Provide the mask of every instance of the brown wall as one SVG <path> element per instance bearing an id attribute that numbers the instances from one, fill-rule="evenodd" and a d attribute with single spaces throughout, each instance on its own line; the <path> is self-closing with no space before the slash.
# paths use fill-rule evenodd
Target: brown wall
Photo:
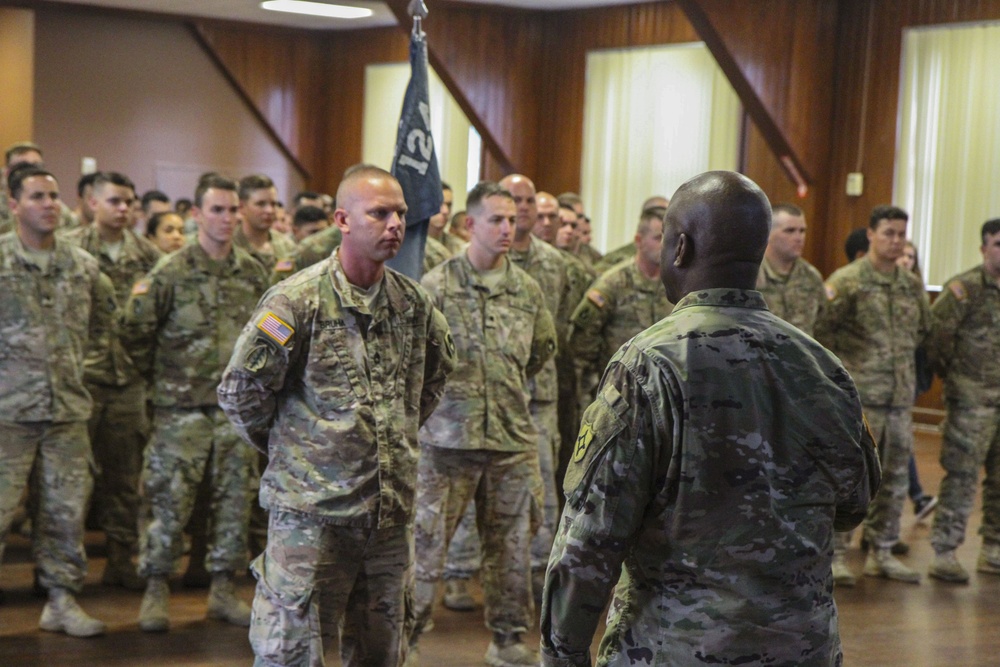
<path id="1" fill-rule="evenodd" d="M 235 176 L 258 170 L 273 176 L 283 196 L 301 188 L 302 178 L 182 22 L 48 8 L 36 12 L 35 139 L 45 150 L 46 163 L 60 179 L 64 196 L 72 204 L 82 156 L 96 157 L 98 168 L 119 170 L 131 176 L 140 191 L 160 186 L 173 197 L 192 197 L 197 174 L 208 169 L 220 170 Z"/>
<path id="2" fill-rule="evenodd" d="M 0 92 L 0 144 L 1 150 L 14 143 L 33 139 L 34 71 L 34 13 L 28 10 L 0 8 Z"/>

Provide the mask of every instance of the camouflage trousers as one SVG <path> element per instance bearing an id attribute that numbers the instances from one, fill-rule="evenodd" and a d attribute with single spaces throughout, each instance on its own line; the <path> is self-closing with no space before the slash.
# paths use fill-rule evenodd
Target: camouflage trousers
<path id="1" fill-rule="evenodd" d="M 980 533 L 986 543 L 1000 543 L 1000 407 L 961 405 L 949 401 L 942 442 L 940 461 L 945 473 L 938 495 L 939 501 L 931 533 L 931 542 L 936 551 L 953 550 L 964 542 L 968 519 L 972 511 L 980 469 L 986 467 L 983 482 L 983 513 Z"/>
<path id="2" fill-rule="evenodd" d="M 417 591 L 424 590 L 427 594 L 417 596 L 414 642 L 430 618 L 434 599 L 434 586 L 441 578 L 448 545 L 469 502 L 474 498 L 479 536 L 483 545 L 482 572 L 487 627 L 496 632 L 511 633 L 525 632 L 533 624 L 533 603 L 530 578 L 530 539 L 540 520 L 540 494 L 538 458 L 536 451 L 510 453 L 481 450 L 456 450 L 426 446 L 422 448 L 418 471 L 415 538 Z"/>
<path id="3" fill-rule="evenodd" d="M 319 518 L 278 509 L 270 510 L 267 550 L 250 565 L 258 582 L 255 595 L 249 637 L 257 666 L 318 667 L 325 665 L 324 651 L 340 628 L 340 647 L 343 667 L 397 667 L 403 663 L 412 620 L 413 533 L 407 525 L 383 529 L 326 525 Z"/>
<path id="4" fill-rule="evenodd" d="M 247 565 L 247 536 L 251 491 L 256 475 L 256 453 L 236 433 L 219 407 L 205 407 L 192 409 L 155 409 L 154 432 L 145 453 L 142 475 L 143 489 L 143 528 L 140 548 L 139 571 L 142 576 L 170 576 L 182 552 L 182 531 L 192 514 L 198 486 L 207 474 L 212 481 L 211 488 L 208 550 L 205 567 L 212 573 L 239 571 Z"/>
<path id="5" fill-rule="evenodd" d="M 146 412 L 144 383 L 139 381 L 122 387 L 88 384 L 87 388 L 93 400 L 93 409 L 88 428 L 96 469 L 92 502 L 108 539 L 130 547 L 136 546 L 137 541 L 139 498 L 138 485 L 142 462 L 142 452 L 150 434 Z"/>
<path id="6" fill-rule="evenodd" d="M 874 548 L 889 548 L 899 541 L 900 519 L 908 489 L 908 464 L 913 448 L 912 417 L 911 408 L 862 407 L 877 446 L 882 470 L 881 486 L 870 505 L 864 525 L 865 535 Z"/>
<path id="7" fill-rule="evenodd" d="M 93 462 L 85 421 L 63 423 L 41 422 L 0 422 L 3 437 L 0 441 L 0 558 L 18 503 L 31 478 L 36 498 L 34 518 L 33 555 L 40 574 L 40 584 L 49 589 L 56 587 L 76 591 L 81 589 L 86 572 L 86 557 L 83 546 L 84 514 L 93 484 L 91 470 Z"/>
<path id="8" fill-rule="evenodd" d="M 543 499 L 542 521 L 531 542 L 531 569 L 544 571 L 547 566 L 555 529 L 560 515 L 558 494 L 556 488 L 555 467 L 557 463 L 556 453 L 559 446 L 558 419 L 556 411 L 556 403 L 531 401 L 530 408 L 534 424 L 538 433 L 538 450 Z M 443 578 L 447 580 L 456 579 L 469 579 L 480 570 L 481 562 L 481 543 L 476 525 L 476 509 L 473 501 L 467 508 L 449 545 Z"/>

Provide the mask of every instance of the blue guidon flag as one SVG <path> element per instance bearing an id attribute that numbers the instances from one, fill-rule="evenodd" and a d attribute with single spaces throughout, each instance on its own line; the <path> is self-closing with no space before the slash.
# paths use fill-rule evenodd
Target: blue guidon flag
<path id="1" fill-rule="evenodd" d="M 441 181 L 432 137 L 429 101 L 427 44 L 425 33 L 411 34 L 410 55 L 411 77 L 404 96 L 391 172 L 400 182 L 408 208 L 406 231 L 403 243 L 396 257 L 387 262 L 392 268 L 416 280 L 421 277 L 428 222 L 431 216 L 439 213 L 443 200 Z"/>

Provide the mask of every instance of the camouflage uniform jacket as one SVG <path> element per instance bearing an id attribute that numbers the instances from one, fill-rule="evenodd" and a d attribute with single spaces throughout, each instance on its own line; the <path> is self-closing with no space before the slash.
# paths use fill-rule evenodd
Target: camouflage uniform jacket
<path id="1" fill-rule="evenodd" d="M 862 403 L 867 406 L 908 408 L 912 406 L 915 392 L 915 352 L 929 330 L 930 318 L 928 301 L 919 277 L 908 271 L 897 269 L 888 274 L 877 272 L 868 257 L 863 257 L 832 273 L 826 284 L 828 303 L 815 327 L 815 338 L 839 357 L 852 376 L 859 389 Z"/>
<path id="2" fill-rule="evenodd" d="M 623 261 L 624 261 L 635 255 L 637 248 L 634 241 L 628 243 L 613 250 L 604 255 L 598 262 L 596 262 L 594 268 L 599 275 L 604 273 Z"/>
<path id="3" fill-rule="evenodd" d="M 945 398 L 966 405 L 1000 406 L 1000 366 L 995 362 L 1000 356 L 1000 285 L 981 265 L 951 279 L 931 308 L 932 318 L 931 331 L 927 344 L 928 354 L 935 371 L 944 378 Z"/>
<path id="4" fill-rule="evenodd" d="M 493 291 L 481 283 L 465 252 L 445 262 L 423 277 L 422 284 L 450 324 L 457 351 L 458 365 L 439 406 L 421 430 L 421 444 L 444 448 L 514 452 L 534 450 L 537 446 L 537 435 L 530 414 L 526 380 L 536 374 L 551 357 L 556 347 L 554 325 L 537 282 L 505 258 L 505 275 Z"/>
<path id="5" fill-rule="evenodd" d="M 69 422 L 89 419 L 91 410 L 91 398 L 84 385 L 84 359 L 89 337 L 112 328 L 111 318 L 115 308 L 114 293 L 110 281 L 101 276 L 97 261 L 84 251 L 57 239 L 47 270 L 43 272 L 27 255 L 16 232 L 0 236 L 0 420 L 22 422 L 35 421 Z"/>
<path id="6" fill-rule="evenodd" d="M 275 264 L 271 279 L 271 285 L 275 284 L 295 273 L 318 263 L 330 257 L 335 249 L 340 245 L 342 237 L 340 229 L 335 224 L 311 235 L 302 240 L 294 250 L 290 259 L 282 259 Z"/>
<path id="7" fill-rule="evenodd" d="M 450 253 L 450 256 L 455 256 L 464 251 L 468 247 L 469 243 L 457 236 L 452 234 L 445 230 L 442 236 L 442 243 L 447 248 Z"/>
<path id="8" fill-rule="evenodd" d="M 673 306 L 666 297 L 665 290 L 659 279 L 650 279 L 641 272 L 634 257 L 621 263 L 598 278 L 578 303 L 572 317 L 569 349 L 580 371 L 601 373 L 614 352 L 632 337 L 656 323 L 671 312 Z"/>
<path id="9" fill-rule="evenodd" d="M 435 267 L 441 264 L 452 257 L 452 253 L 439 241 L 430 236 L 427 236 L 424 250 L 423 273 L 428 273 Z"/>
<path id="10" fill-rule="evenodd" d="M 564 483 L 567 502 L 549 564 L 540 623 L 544 666 L 590 665 L 589 647 L 610 590 L 618 583 L 597 665 L 611 666 L 722 664 L 835 665 L 841 657 L 831 572 L 833 532 L 858 525 L 879 485 L 879 463 L 853 381 L 837 359 L 813 340 L 767 311 L 759 292 L 713 288 L 685 296 L 669 316 L 634 338 L 616 353 L 607 370 L 596 401 L 587 409 Z"/>
<path id="11" fill-rule="evenodd" d="M 242 225 L 238 225 L 233 234 L 232 240 L 233 246 L 246 252 L 259 262 L 270 275 L 275 269 L 277 263 L 283 260 L 291 260 L 296 250 L 296 244 L 283 234 L 268 230 L 272 253 L 264 253 L 253 246 L 244 232 Z"/>
<path id="12" fill-rule="evenodd" d="M 570 285 L 567 275 L 566 264 L 559 250 L 531 235 L 530 245 L 527 251 L 510 250 L 508 256 L 511 261 L 537 281 L 542 290 L 547 308 L 555 323 L 558 345 L 565 344 L 569 313 L 565 312 L 568 307 Z M 529 379 L 528 387 L 532 400 L 543 402 L 553 402 L 558 400 L 557 372 L 554 358 L 548 361 L 534 378 Z"/>
<path id="13" fill-rule="evenodd" d="M 770 310 L 779 317 L 792 324 L 812 336 L 815 323 L 826 304 L 826 298 L 822 276 L 816 268 L 805 260 L 800 258 L 796 260 L 789 274 L 785 275 L 776 271 L 765 258 L 762 262 L 757 281 L 757 289 L 764 297 Z"/>
<path id="14" fill-rule="evenodd" d="M 84 249 L 97 259 L 102 272 L 110 278 L 115 290 L 117 303 L 123 305 L 127 302 L 132 286 L 154 267 L 162 254 L 151 242 L 129 230 L 125 230 L 120 255 L 117 262 L 101 251 L 102 243 L 96 226 L 92 225 L 69 231 L 62 235 L 61 239 Z M 114 331 L 101 331 L 101 340 L 91 339 L 85 362 L 85 378 L 87 382 L 108 386 L 125 386 L 137 378 L 137 372 Z"/>
<path id="15" fill-rule="evenodd" d="M 320 517 L 323 522 L 340 525 L 389 527 L 413 522 L 418 451 L 417 431 L 439 402 L 447 373 L 455 366 L 454 347 L 445 319 L 416 282 L 388 268 L 371 310 L 356 298 L 340 264 L 339 253 L 268 290 L 244 329 L 218 391 L 221 405 L 235 428 L 248 443 L 269 454 L 269 464 L 261 479 L 260 503 L 271 509 L 285 509 Z"/>
<path id="16" fill-rule="evenodd" d="M 598 251 L 588 244 L 581 244 L 578 248 L 575 254 L 588 268 L 587 270 L 596 271 L 596 265 L 604 257 Z"/>
<path id="17" fill-rule="evenodd" d="M 226 259 L 216 262 L 195 242 L 161 259 L 149 274 L 134 285 L 122 316 L 120 335 L 122 342 L 142 375 L 153 382 L 152 403 L 158 407 L 173 408 L 193 408 L 217 405 L 216 389 L 240 330 L 252 313 L 259 296 L 267 288 L 267 277 L 261 265 L 249 255 L 235 247 Z"/>

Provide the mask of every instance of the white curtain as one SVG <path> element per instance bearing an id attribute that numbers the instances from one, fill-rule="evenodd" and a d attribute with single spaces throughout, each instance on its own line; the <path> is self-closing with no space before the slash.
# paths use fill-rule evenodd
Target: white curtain
<path id="1" fill-rule="evenodd" d="M 587 62 L 581 183 L 585 208 L 594 222 L 594 244 L 606 252 L 632 240 L 644 200 L 653 195 L 671 196 L 679 185 L 701 172 L 716 169 L 737 169 L 740 103 L 734 92 L 703 42 L 656 47 L 589 52 Z"/>
<path id="2" fill-rule="evenodd" d="M 466 192 L 479 180 L 481 142 L 478 134 L 434 71 L 430 69 L 429 88 L 432 132 L 441 178 L 452 186 L 454 197 L 453 211 L 464 209 Z M 388 169 L 391 164 L 403 97 L 410 75 L 409 63 L 370 64 L 366 69 L 362 148 L 362 160 Z"/>
<path id="3" fill-rule="evenodd" d="M 1000 216 L 1000 39 L 1000 24 L 982 24 L 907 30 L 904 36 L 894 192 L 894 200 L 911 214 L 910 234 L 919 254 L 924 277 L 929 286 L 939 287 L 954 275 L 981 262 L 979 229 L 984 221 Z"/>

